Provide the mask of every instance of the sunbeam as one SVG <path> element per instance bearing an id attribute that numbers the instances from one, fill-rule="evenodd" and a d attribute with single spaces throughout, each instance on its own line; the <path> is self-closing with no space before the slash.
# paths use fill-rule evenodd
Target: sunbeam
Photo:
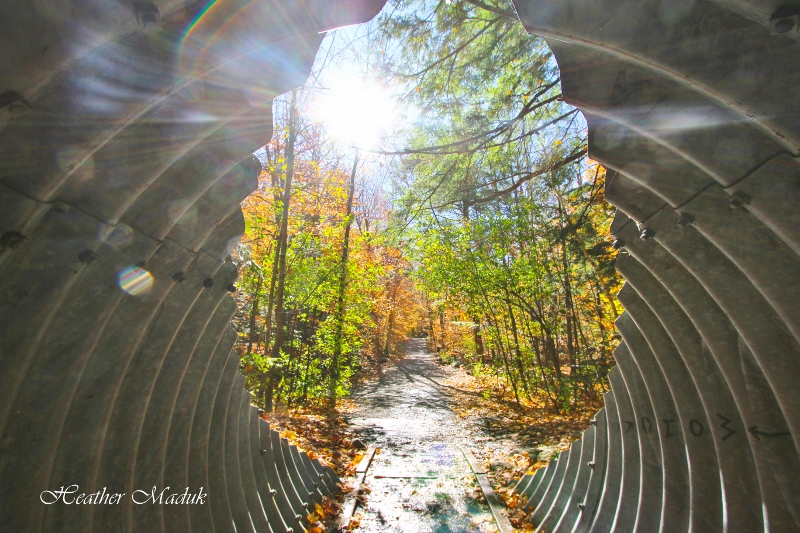
<path id="1" fill-rule="evenodd" d="M 328 89 L 320 92 L 315 96 L 310 112 L 315 121 L 322 123 L 330 135 L 341 143 L 359 148 L 375 148 L 381 137 L 392 125 L 396 116 L 392 96 L 387 88 L 375 82 L 370 82 L 356 76 L 342 73 L 330 79 Z"/>

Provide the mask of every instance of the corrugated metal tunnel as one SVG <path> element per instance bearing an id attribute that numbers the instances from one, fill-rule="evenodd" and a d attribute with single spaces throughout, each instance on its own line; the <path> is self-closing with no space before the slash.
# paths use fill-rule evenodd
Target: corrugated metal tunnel
<path id="1" fill-rule="evenodd" d="M 182 2 L 87 1 L 0 3 L 0 81 L 0 340 L 0 532 L 217 531 L 301 532 L 307 524 L 308 508 L 337 489 L 334 473 L 284 441 L 256 414 L 232 349 L 235 335 L 230 323 L 237 272 L 228 255 L 245 228 L 239 203 L 256 187 L 261 165 L 252 153 L 272 138 L 271 98 L 305 82 L 325 30 L 371 19 L 384 2 L 350 0 Z M 157 497 L 166 486 L 179 495 L 185 488 L 215 495 L 200 505 L 136 505 L 133 491 L 154 489 Z M 81 493 L 103 489 L 97 500 L 122 492 L 127 495 L 114 505 L 45 505 L 40 498 L 51 500 L 62 486 L 72 501 Z"/>
<path id="2" fill-rule="evenodd" d="M 619 252 L 617 269 L 627 281 L 618 298 L 627 311 L 616 322 L 622 340 L 615 352 L 617 365 L 610 376 L 612 388 L 589 430 L 546 468 L 521 480 L 516 490 L 525 492 L 536 530 L 544 532 L 711 532 L 800 532 L 800 343 L 800 166 L 796 160 L 800 143 L 800 71 L 792 66 L 799 56 L 797 9 L 780 3 L 743 0 L 693 1 L 514 1 L 527 30 L 545 37 L 559 64 L 565 101 L 582 109 L 589 125 L 589 156 L 615 171 L 607 182 L 606 199 L 619 209 L 611 229 Z"/>
<path id="3" fill-rule="evenodd" d="M 255 414 L 232 351 L 235 267 L 226 256 L 244 230 L 239 202 L 254 189 L 260 165 L 250 154 L 271 138 L 271 98 L 304 82 L 325 29 L 370 19 L 383 7 L 380 0 L 219 1 L 211 3 L 78 0 L 0 6 L 0 246 L 0 531 L 300 531 L 307 507 L 335 489 L 335 476 L 281 439 Z M 800 166 L 800 89 L 798 8 L 773 0 L 515 0 L 524 27 L 546 38 L 560 64 L 564 99 L 586 112 L 590 156 L 610 168 L 606 198 L 619 209 L 612 230 L 620 254 L 616 265 L 628 283 L 618 296 L 627 311 L 617 323 L 622 338 L 605 405 L 581 440 L 517 487 L 528 496 L 535 527 L 544 532 L 800 532 Z M 114 506 L 42 505 L 40 492 L 74 484 L 122 494 L 153 486 L 200 487 L 218 496 L 196 506 L 135 506 L 127 497 Z M 150 283 L 150 291 L 135 298 L 127 297 L 120 285 L 133 292 Z"/>

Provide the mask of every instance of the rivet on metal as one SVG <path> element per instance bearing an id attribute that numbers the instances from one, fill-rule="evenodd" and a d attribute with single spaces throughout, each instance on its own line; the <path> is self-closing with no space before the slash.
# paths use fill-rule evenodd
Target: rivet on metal
<path id="1" fill-rule="evenodd" d="M 7 232 L 0 237 L 0 250 L 3 250 L 7 248 L 12 249 L 16 249 L 20 247 L 27 238 L 21 234 L 17 232 Z"/>
<path id="2" fill-rule="evenodd" d="M 236 286 L 232 283 L 230 283 L 227 287 L 228 292 L 233 293 L 235 293 L 237 290 Z"/>
<path id="3" fill-rule="evenodd" d="M 309 498 L 310 497 L 314 497 L 315 495 L 315 493 L 310 491 L 308 493 Z"/>
<path id="4" fill-rule="evenodd" d="M 214 283 L 212 279 L 210 278 L 206 278 L 208 279 L 204 280 L 203 285 L 206 289 L 211 289 L 214 285 Z"/>
<path id="5" fill-rule="evenodd" d="M 31 105 L 19 94 L 14 92 L 7 92 L 0 95 L 0 108 L 6 108 L 11 115 L 18 116 L 24 114 L 31 109 Z"/>
<path id="6" fill-rule="evenodd" d="M 79 261 L 87 265 L 90 265 L 96 262 L 100 258 L 97 254 L 91 250 L 84 250 L 78 257 Z"/>
<path id="7" fill-rule="evenodd" d="M 648 228 L 644 228 L 641 232 L 639 237 L 643 240 L 648 240 L 653 237 L 654 237 L 656 233 L 654 229 Z"/>
<path id="8" fill-rule="evenodd" d="M 269 493 L 270 493 L 271 496 L 273 496 L 277 495 L 277 490 L 275 489 L 270 489 Z"/>
<path id="9" fill-rule="evenodd" d="M 160 22 L 160 14 L 158 8 L 155 4 L 147 2 L 136 2 L 134 5 L 134 11 L 138 26 L 146 28 L 149 24 L 158 25 Z"/>
<path id="10" fill-rule="evenodd" d="M 591 461 L 586 464 L 591 468 L 594 468 L 595 466 L 595 462 Z"/>
<path id="11" fill-rule="evenodd" d="M 730 208 L 735 210 L 743 207 L 751 202 L 752 198 L 747 194 L 741 191 L 738 191 L 734 193 L 729 201 Z"/>
<path id="12" fill-rule="evenodd" d="M 681 226 L 686 227 L 692 224 L 695 220 L 695 218 L 691 215 L 687 213 L 681 213 L 681 214 L 677 221 L 677 224 Z"/>
<path id="13" fill-rule="evenodd" d="M 266 454 L 267 450 L 266 449 L 262 449 L 261 448 L 260 453 L 262 456 Z"/>
<path id="14" fill-rule="evenodd" d="M 618 250 L 623 247 L 624 247 L 626 243 L 623 239 L 615 239 L 612 244 L 612 248 L 616 250 Z"/>
<path id="15" fill-rule="evenodd" d="M 300 521 L 302 517 L 300 515 L 296 514 L 294 516 L 295 520 Z"/>
<path id="16" fill-rule="evenodd" d="M 591 419 L 590 423 L 593 425 L 597 425 L 597 420 L 595 419 Z"/>
<path id="17" fill-rule="evenodd" d="M 770 18 L 770 28 L 773 34 L 786 34 L 797 28 L 798 20 L 798 15 L 800 12 L 800 8 L 797 6 L 784 6 L 775 11 Z"/>
<path id="18" fill-rule="evenodd" d="M 294 532 L 293 528 L 289 527 L 286 528 L 286 533 L 294 533 Z"/>
<path id="19" fill-rule="evenodd" d="M 259 416 L 264 414 L 265 413 L 264 409 L 259 408 L 258 411 Z"/>
<path id="20" fill-rule="evenodd" d="M 178 283 L 183 283 L 186 279 L 186 277 L 183 271 L 179 272 L 178 272 L 172 276 L 173 280 Z"/>
<path id="21" fill-rule="evenodd" d="M 583 503 L 578 503 L 578 507 L 582 512 L 585 508 L 585 504 Z"/>

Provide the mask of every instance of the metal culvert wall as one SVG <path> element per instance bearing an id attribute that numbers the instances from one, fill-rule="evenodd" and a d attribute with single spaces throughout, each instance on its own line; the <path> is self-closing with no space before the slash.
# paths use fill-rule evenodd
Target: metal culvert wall
<path id="1" fill-rule="evenodd" d="M 522 479 L 516 489 L 526 495 L 537 532 L 800 532 L 800 257 L 800 89 L 798 8 L 775 1 L 733 0 L 557 1 L 514 0 L 525 28 L 546 38 L 559 64 L 565 101 L 582 109 L 589 125 L 589 155 L 610 168 L 605 198 L 619 209 L 611 229 L 619 252 L 617 268 L 627 281 L 618 298 L 627 311 L 616 322 L 622 341 L 615 353 L 617 365 L 610 375 L 612 389 L 589 430 L 546 468 Z"/>
<path id="2" fill-rule="evenodd" d="M 383 6 L 383 0 L 218 0 L 214 2 L 67 0 L 0 4 L 0 232 L 0 532 L 250 531 L 271 532 L 302 531 L 308 508 L 336 489 L 334 473 L 280 439 L 250 404 L 232 345 L 236 268 L 228 255 L 245 228 L 239 204 L 256 186 L 261 164 L 251 154 L 272 137 L 271 98 L 305 82 L 325 30 L 371 19 Z M 138 505 L 132 501 L 133 491 L 169 488 L 164 494 L 207 494 L 203 505 Z M 59 488 L 77 487 L 67 498 L 100 491 L 91 505 L 45 504 Z M 108 495 L 124 493 L 125 497 L 110 505 Z"/>
<path id="3" fill-rule="evenodd" d="M 0 531 L 299 531 L 308 505 L 335 488 L 332 474 L 293 449 L 256 416 L 231 353 L 234 267 L 225 257 L 244 229 L 238 204 L 255 186 L 259 165 L 249 154 L 270 139 L 272 97 L 304 82 L 325 29 L 369 19 L 383 6 L 380 0 L 235 1 L 207 3 L 67 0 L 0 4 L 0 283 Z M 617 322 L 622 338 L 605 405 L 584 437 L 545 468 L 519 482 L 540 532 L 785 532 L 800 531 L 800 391 L 800 220 L 798 10 L 775 1 L 719 0 L 515 0 L 525 28 L 546 38 L 560 64 L 564 99 L 586 111 L 590 155 L 610 168 L 606 198 L 620 209 L 612 230 L 621 250 L 617 266 L 628 282 L 619 297 L 627 311 Z M 128 495 L 116 505 L 43 505 L 41 491 L 72 485 Z M 207 505 L 134 505 L 129 498 L 134 489 L 205 487 Z"/>

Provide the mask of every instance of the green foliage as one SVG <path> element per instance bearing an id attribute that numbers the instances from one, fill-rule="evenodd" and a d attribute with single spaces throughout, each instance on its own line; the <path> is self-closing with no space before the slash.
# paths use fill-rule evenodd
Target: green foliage
<path id="1" fill-rule="evenodd" d="M 415 123 L 402 139 L 405 149 L 385 153 L 403 156 L 394 167 L 394 196 L 389 207 L 381 191 L 359 192 L 360 205 L 355 208 L 348 261 L 342 265 L 349 166 L 328 145 L 314 124 L 300 124 L 286 249 L 285 334 L 275 357 L 269 357 L 276 333 L 272 305 L 276 243 L 285 168 L 286 117 L 277 112 L 276 137 L 266 148 L 265 167 L 258 192 L 245 203 L 246 235 L 238 256 L 242 266 L 241 307 L 236 323 L 248 386 L 261 398 L 273 390 L 286 403 L 313 402 L 324 397 L 333 379 L 337 396 L 346 394 L 356 373 L 379 361 L 412 331 L 427 330 L 432 345 L 444 360 L 462 361 L 476 375 L 502 375 L 518 402 L 545 405 L 563 413 L 600 399 L 612 360 L 613 322 L 619 312 L 613 295 L 620 285 L 613 268 L 615 254 L 606 240 L 613 210 L 602 199 L 605 169 L 586 159 L 586 129 L 581 116 L 561 99 L 557 65 L 543 40 L 525 33 L 509 0 L 395 0 L 374 24 L 356 56 L 365 58 L 389 84 L 400 85 L 399 97 L 406 103 Z M 339 316 L 338 299 L 342 269 L 347 268 L 344 312 Z M 334 359 L 341 324 L 341 357 Z"/>
<path id="2" fill-rule="evenodd" d="M 352 224 L 348 249 L 350 258 L 343 264 L 344 233 L 348 220 L 346 207 L 349 188 L 348 162 L 329 150 L 319 130 L 301 116 L 295 159 L 295 170 L 289 204 L 283 320 L 284 330 L 278 351 L 273 351 L 278 323 L 274 298 L 277 274 L 276 255 L 286 166 L 284 161 L 286 117 L 278 112 L 275 136 L 262 153 L 265 170 L 259 178 L 259 188 L 243 203 L 246 231 L 236 254 L 240 269 L 238 285 L 239 311 L 233 321 L 238 334 L 237 348 L 248 386 L 259 405 L 267 405 L 273 393 L 277 401 L 290 405 L 320 402 L 327 396 L 332 380 L 337 397 L 347 395 L 357 372 L 379 358 L 377 346 L 383 350 L 389 335 L 389 352 L 396 352 L 399 344 L 415 329 L 419 306 L 404 272 L 406 265 L 402 253 L 387 242 L 385 218 L 389 215 L 379 192 L 359 188 L 356 192 L 361 201 L 348 219 Z M 341 356 L 333 369 L 337 327 L 341 321 Z M 340 316 L 338 306 L 343 267 L 345 268 L 344 305 Z M 364 205 L 379 206 L 369 210 Z"/>
<path id="3" fill-rule="evenodd" d="M 403 83 L 405 102 L 419 111 L 419 117 L 407 140 L 409 148 L 396 153 L 408 154 L 404 161 L 403 185 L 408 187 L 398 203 L 410 212 L 423 208 L 468 207 L 488 201 L 515 190 L 528 181 L 555 172 L 580 160 L 586 152 L 581 123 L 575 110 L 561 101 L 557 67 L 550 51 L 542 39 L 527 34 L 515 16 L 510 2 L 489 0 L 485 3 L 491 10 L 481 8 L 469 2 L 432 2 L 421 0 L 396 2 L 397 9 L 384 15 L 377 30 L 382 49 L 391 51 L 382 57 L 383 72 L 394 81 Z"/>
<path id="4" fill-rule="evenodd" d="M 569 411 L 572 402 L 596 401 L 612 360 L 613 324 L 617 309 L 604 284 L 616 291 L 619 281 L 608 276 L 615 256 L 602 238 L 611 220 L 611 209 L 601 201 L 603 170 L 597 168 L 586 177 L 592 183 L 565 182 L 552 189 L 551 184 L 532 182 L 516 195 L 489 202 L 470 212 L 469 218 L 460 218 L 447 212 L 431 211 L 414 224 L 410 251 L 418 283 L 429 299 L 431 337 L 438 346 L 474 365 L 476 375 L 485 364 L 505 376 L 519 398 L 544 402 L 561 411 Z"/>
<path id="5" fill-rule="evenodd" d="M 376 27 L 384 75 L 405 85 L 404 100 L 421 112 L 406 140 L 408 148 L 393 153 L 405 155 L 398 171 L 395 226 L 408 231 L 415 278 L 428 299 L 429 335 L 440 352 L 461 358 L 478 373 L 487 370 L 504 375 L 517 400 L 545 404 L 565 413 L 577 402 L 596 402 L 605 385 L 605 375 L 611 363 L 613 324 L 618 312 L 612 293 L 620 284 L 613 271 L 614 254 L 605 239 L 613 210 L 601 200 L 605 170 L 586 160 L 586 127 L 576 110 L 562 102 L 556 62 L 543 40 L 525 33 L 508 0 L 454 1 L 405 0 L 394 2 Z"/>

